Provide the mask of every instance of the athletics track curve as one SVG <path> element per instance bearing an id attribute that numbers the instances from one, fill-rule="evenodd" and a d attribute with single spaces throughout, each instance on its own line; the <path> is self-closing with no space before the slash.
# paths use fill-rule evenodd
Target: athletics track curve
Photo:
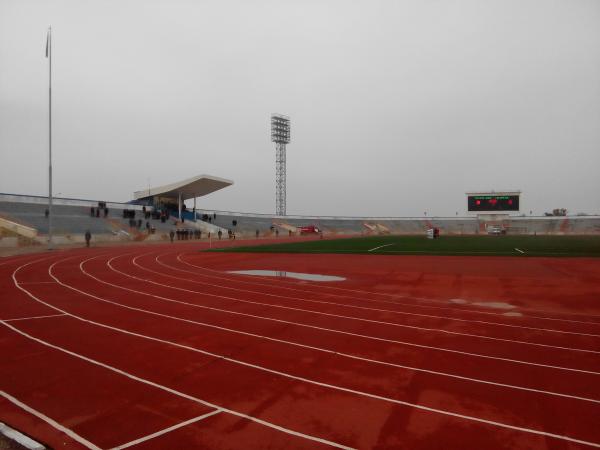
<path id="1" fill-rule="evenodd" d="M 263 448 L 526 449 L 600 448 L 597 419 L 600 415 L 600 263 L 589 259 L 425 257 L 421 256 L 236 254 L 199 252 L 205 244 L 84 249 L 0 259 L 0 346 L 4 360 L 0 372 L 0 420 L 56 448 Z M 348 280 L 329 284 L 228 274 L 238 269 L 265 269 L 342 275 Z"/>

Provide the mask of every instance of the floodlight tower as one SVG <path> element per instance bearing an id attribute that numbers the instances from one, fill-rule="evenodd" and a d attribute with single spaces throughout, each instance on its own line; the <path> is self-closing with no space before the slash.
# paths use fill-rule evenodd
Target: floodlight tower
<path id="1" fill-rule="evenodd" d="M 290 142 L 290 118 L 284 115 L 278 114 L 271 114 L 271 139 L 276 145 L 276 215 L 281 216 L 286 216 L 286 144 Z"/>

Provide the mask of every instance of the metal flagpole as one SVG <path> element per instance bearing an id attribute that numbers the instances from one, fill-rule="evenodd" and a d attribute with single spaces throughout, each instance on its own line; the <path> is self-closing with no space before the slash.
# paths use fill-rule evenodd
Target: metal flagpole
<path id="1" fill-rule="evenodd" d="M 49 164 L 48 168 L 49 172 L 49 184 L 48 207 L 48 249 L 52 250 L 52 174 L 52 94 L 51 90 L 52 78 L 51 34 L 51 27 L 49 27 L 47 32 L 46 53 L 46 57 L 49 61 L 48 69 L 49 71 L 49 84 L 48 88 L 49 98 L 48 96 L 49 122 L 48 148 L 49 154 Z"/>

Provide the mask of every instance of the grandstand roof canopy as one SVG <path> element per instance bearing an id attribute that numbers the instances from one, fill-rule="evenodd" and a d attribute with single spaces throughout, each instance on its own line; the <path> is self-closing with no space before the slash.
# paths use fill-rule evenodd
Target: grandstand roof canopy
<path id="1" fill-rule="evenodd" d="M 134 196 L 135 200 L 156 196 L 178 198 L 181 193 L 181 200 L 204 196 L 211 193 L 231 185 L 233 185 L 233 181 L 209 175 L 199 175 L 194 177 L 170 184 L 156 187 L 134 192 Z"/>

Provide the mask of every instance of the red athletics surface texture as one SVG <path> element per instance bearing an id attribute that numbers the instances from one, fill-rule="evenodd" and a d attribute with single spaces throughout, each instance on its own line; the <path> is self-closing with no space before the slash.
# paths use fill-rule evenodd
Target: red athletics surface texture
<path id="1" fill-rule="evenodd" d="M 201 252 L 207 244 L 193 244 L 81 249 L 0 259 L 0 420 L 55 449 L 196 449 L 368 448 L 387 449 L 600 449 L 600 261 L 594 259 L 351 255 L 237 254 Z M 231 274 L 227 271 L 250 269 L 314 273 L 346 277 L 344 281 L 322 282 Z"/>

